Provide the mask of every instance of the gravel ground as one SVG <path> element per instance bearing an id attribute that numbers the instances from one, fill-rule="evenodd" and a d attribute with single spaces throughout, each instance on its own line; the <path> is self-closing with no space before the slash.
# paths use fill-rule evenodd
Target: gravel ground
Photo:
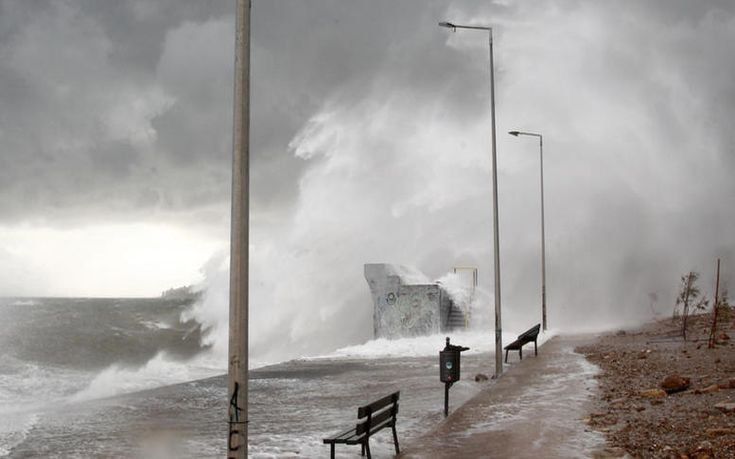
<path id="1" fill-rule="evenodd" d="M 578 347 L 578 351 L 603 370 L 598 375 L 600 398 L 595 409 L 586 421 L 591 428 L 604 433 L 612 447 L 610 457 L 627 455 L 643 458 L 674 458 L 678 459 L 735 458 L 735 339 L 735 331 L 732 312 L 727 322 L 718 327 L 718 343 L 713 350 L 708 348 L 709 328 L 712 320 L 710 314 L 690 317 L 687 341 L 678 336 L 681 325 L 669 319 L 649 324 L 637 330 L 621 331 L 600 337 L 595 344 Z M 689 387 L 673 394 L 661 391 L 663 379 L 673 375 L 689 379 Z"/>

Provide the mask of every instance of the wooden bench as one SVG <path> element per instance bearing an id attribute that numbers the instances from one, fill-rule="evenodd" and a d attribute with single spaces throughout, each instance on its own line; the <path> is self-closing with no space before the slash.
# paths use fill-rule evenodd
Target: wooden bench
<path id="1" fill-rule="evenodd" d="M 505 359 L 505 363 L 507 363 L 509 350 L 518 350 L 521 361 L 522 359 L 522 346 L 533 341 L 534 345 L 535 355 L 537 355 L 537 339 L 540 329 L 540 324 L 538 324 L 533 327 L 520 335 L 518 337 L 515 341 L 504 347 L 506 351 Z"/>
<path id="2" fill-rule="evenodd" d="M 399 391 L 389 395 L 367 405 L 359 407 L 357 415 L 358 422 L 355 427 L 327 438 L 322 439 L 324 444 L 330 444 L 331 448 L 331 453 L 330 457 L 334 459 L 335 455 L 335 444 L 361 445 L 361 454 L 363 457 L 367 451 L 367 458 L 371 459 L 369 440 L 372 435 L 385 428 L 390 427 L 392 428 L 393 437 L 396 454 L 400 454 L 396 428 L 396 417 L 398 410 Z"/>

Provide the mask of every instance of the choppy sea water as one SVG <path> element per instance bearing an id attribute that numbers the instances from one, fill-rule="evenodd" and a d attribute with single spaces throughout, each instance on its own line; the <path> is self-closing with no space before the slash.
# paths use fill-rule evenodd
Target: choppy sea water
<path id="1" fill-rule="evenodd" d="M 227 404 L 225 363 L 214 358 L 200 343 L 201 330 L 197 323 L 180 319 L 191 301 L 155 299 L 0 299 L 0 435 L 0 457 L 123 457 L 140 458 L 223 457 L 225 453 Z M 321 438 L 354 424 L 357 407 L 396 390 L 401 391 L 398 431 L 401 442 L 420 436 L 443 419 L 443 386 L 438 379 L 438 352 L 443 346 L 443 335 L 395 341 L 378 340 L 323 356 L 291 361 L 252 370 L 250 386 L 250 456 L 255 457 L 322 457 L 329 453 Z M 476 383 L 472 378 L 477 372 L 488 373 L 493 366 L 493 355 L 483 351 L 490 343 L 490 334 L 466 333 L 453 336 L 453 342 L 473 347 L 472 352 L 463 354 L 463 379 L 450 390 L 450 408 L 458 406 L 492 382 Z M 371 439 L 371 450 L 379 456 L 392 456 L 391 435 L 386 431 Z M 359 447 L 338 446 L 338 457 L 359 456 Z"/>

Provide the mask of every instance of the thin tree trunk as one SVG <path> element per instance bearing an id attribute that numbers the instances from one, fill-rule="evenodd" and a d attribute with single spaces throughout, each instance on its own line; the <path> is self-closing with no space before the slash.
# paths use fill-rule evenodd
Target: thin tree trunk
<path id="1" fill-rule="evenodd" d="M 718 257 L 717 261 L 716 278 L 716 287 L 714 300 L 713 313 L 713 319 L 712 326 L 709 339 L 708 348 L 714 348 L 715 346 L 717 323 L 719 304 L 719 290 L 720 268 L 720 260 Z"/>
<path id="2" fill-rule="evenodd" d="M 686 334 L 687 330 L 688 309 L 688 302 L 690 294 L 691 289 L 692 277 L 692 273 L 688 273 L 687 284 L 684 302 L 683 311 L 682 335 L 685 341 L 687 340 Z"/>

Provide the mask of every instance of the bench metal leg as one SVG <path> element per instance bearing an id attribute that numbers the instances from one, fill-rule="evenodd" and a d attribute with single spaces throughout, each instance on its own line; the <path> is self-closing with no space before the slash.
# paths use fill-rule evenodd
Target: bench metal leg
<path id="1" fill-rule="evenodd" d="M 534 342 L 535 353 L 536 357 L 538 355 L 537 350 L 537 342 L 535 339 Z"/>
<path id="2" fill-rule="evenodd" d="M 393 424 L 392 428 L 394 439 L 394 443 L 396 454 L 396 455 L 400 454 L 399 445 L 396 429 L 395 424 Z"/>
<path id="3" fill-rule="evenodd" d="M 508 354 L 509 350 L 506 349 L 505 358 L 505 363 L 507 363 L 508 358 Z"/>
<path id="4" fill-rule="evenodd" d="M 521 361 L 522 359 L 522 348 L 523 347 L 519 348 L 519 355 Z"/>
<path id="5" fill-rule="evenodd" d="M 371 454 L 369 444 L 369 439 L 366 439 L 365 445 L 365 449 L 367 454 L 367 459 L 371 459 Z"/>
<path id="6" fill-rule="evenodd" d="M 361 456 L 365 456 L 365 444 L 363 443 L 361 443 Z"/>
<path id="7" fill-rule="evenodd" d="M 335 444 L 333 443 L 331 443 L 330 456 L 331 459 L 335 459 Z"/>

